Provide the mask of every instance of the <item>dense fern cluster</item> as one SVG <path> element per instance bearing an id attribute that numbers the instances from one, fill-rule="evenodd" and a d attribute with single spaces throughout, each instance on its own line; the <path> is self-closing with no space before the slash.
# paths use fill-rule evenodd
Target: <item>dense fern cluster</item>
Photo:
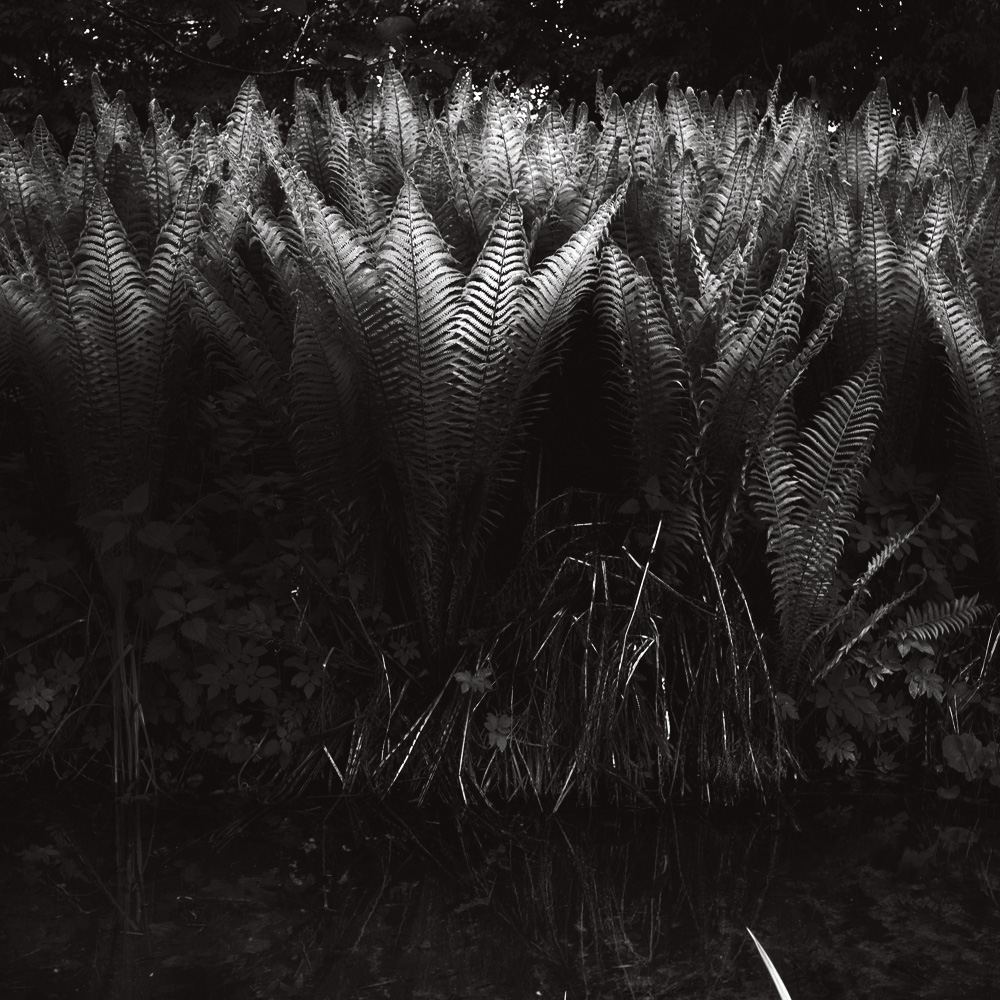
<path id="1" fill-rule="evenodd" d="M 647 743 L 644 781 L 675 788 L 690 746 L 700 781 L 766 784 L 783 771 L 779 717 L 814 679 L 850 663 L 876 687 L 864 642 L 896 604 L 863 610 L 873 576 L 918 530 L 896 532 L 848 587 L 841 572 L 866 470 L 923 461 L 922 435 L 941 412 L 927 388 L 944 360 L 959 429 L 953 441 L 955 487 L 947 499 L 977 518 L 979 546 L 1000 567 L 1000 387 L 997 362 L 1000 111 L 979 131 L 962 103 L 950 119 L 935 101 L 924 120 L 898 130 L 883 82 L 835 139 L 807 100 L 777 106 L 777 83 L 762 117 L 744 93 L 726 105 L 670 83 L 662 106 L 652 86 L 628 106 L 598 83 L 595 124 L 586 109 L 550 102 L 540 115 L 493 84 L 477 95 L 464 75 L 435 109 L 389 64 L 361 97 L 295 88 L 295 119 L 285 139 L 248 79 L 221 131 L 202 117 L 183 141 L 154 101 L 145 136 L 121 93 L 111 101 L 94 79 L 96 128 L 85 115 L 67 161 L 40 120 L 22 149 L 0 118 L 0 391 L 24 401 L 39 450 L 64 471 L 83 523 L 148 488 L 148 518 L 161 517 L 172 505 L 163 467 L 185 398 L 185 366 L 199 344 L 219 370 L 248 388 L 294 459 L 302 485 L 352 550 L 376 604 L 399 574 L 434 682 L 446 689 L 484 620 L 483 554 L 504 516 L 532 422 L 545 405 L 539 384 L 558 366 L 574 320 L 590 304 L 613 362 L 614 401 L 632 489 L 650 509 L 617 553 L 573 548 L 576 566 L 622 559 L 621 581 L 639 589 L 623 622 L 607 576 L 609 638 L 599 694 L 584 685 L 575 737 L 559 733 L 561 767 L 589 773 L 614 727 L 629 726 Z M 975 619 L 975 600 L 910 590 L 906 635 L 930 643 L 958 633 Z M 92 536 L 125 631 L 131 541 Z M 746 592 L 764 525 L 773 599 Z M 545 564 L 529 531 L 521 567 L 538 582 L 567 564 Z M 471 738 L 458 710 L 445 713 L 438 749 Z M 549 743 L 558 727 L 546 713 L 524 727 L 523 746 Z M 416 742 L 442 699 L 425 704 L 405 739 Z M 528 762 L 499 770 L 514 785 L 536 782 Z M 506 720 L 526 713 L 509 680 Z M 696 610 L 684 619 L 678 587 Z"/>

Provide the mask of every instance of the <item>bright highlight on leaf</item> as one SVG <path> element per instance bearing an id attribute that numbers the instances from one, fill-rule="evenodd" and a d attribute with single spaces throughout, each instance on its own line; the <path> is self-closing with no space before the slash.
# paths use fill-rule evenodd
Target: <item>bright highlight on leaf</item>
<path id="1" fill-rule="evenodd" d="M 769 973 L 781 999 L 782 1000 L 791 1000 L 790 995 L 775 967 L 761 944 L 751 930 L 747 927 L 747 931 L 754 943 Z"/>

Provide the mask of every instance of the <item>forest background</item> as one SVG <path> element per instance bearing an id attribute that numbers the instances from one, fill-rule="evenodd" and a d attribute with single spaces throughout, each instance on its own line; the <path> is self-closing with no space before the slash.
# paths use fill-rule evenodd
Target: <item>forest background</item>
<path id="1" fill-rule="evenodd" d="M 39 114 L 68 150 L 82 111 L 90 111 L 90 76 L 96 69 L 111 95 L 121 88 L 141 111 L 154 92 L 183 134 L 198 109 L 206 106 L 215 121 L 224 120 L 243 78 L 253 73 L 266 103 L 289 118 L 295 77 L 317 91 L 328 77 L 337 91 L 346 74 L 356 86 L 391 49 L 405 74 L 418 76 L 425 94 L 443 93 L 459 66 L 468 66 L 477 84 L 491 76 L 543 92 L 557 89 L 564 100 L 592 100 L 597 70 L 624 100 L 633 100 L 650 81 L 663 88 L 676 70 L 681 85 L 730 98 L 736 88 L 750 89 L 761 106 L 781 66 L 783 96 L 809 94 L 837 120 L 850 116 L 883 76 L 892 100 L 908 111 L 911 100 L 924 108 L 930 91 L 951 108 L 968 86 L 970 110 L 979 123 L 987 119 L 1000 78 L 1000 6 L 996 0 L 909 0 L 883 4 L 853 0 L 764 0 L 756 5 L 719 0 L 681 6 L 664 0 L 605 0 L 584 4 L 563 0 L 420 0 L 413 2 L 282 0 L 270 4 L 245 0 L 26 0 L 0 8 L 0 111 L 21 139 Z"/>

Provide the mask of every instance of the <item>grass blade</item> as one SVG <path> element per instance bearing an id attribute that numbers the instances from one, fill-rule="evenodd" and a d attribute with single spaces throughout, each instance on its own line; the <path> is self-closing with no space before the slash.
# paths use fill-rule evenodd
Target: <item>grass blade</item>
<path id="1" fill-rule="evenodd" d="M 768 971 L 781 999 L 782 1000 L 791 1000 L 790 995 L 774 965 L 761 944 L 751 930 L 746 928 L 758 951 Z"/>

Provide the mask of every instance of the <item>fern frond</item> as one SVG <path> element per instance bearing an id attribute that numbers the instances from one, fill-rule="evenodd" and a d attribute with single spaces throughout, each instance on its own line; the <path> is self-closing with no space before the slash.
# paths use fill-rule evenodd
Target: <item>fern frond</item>
<path id="1" fill-rule="evenodd" d="M 628 106 L 626 111 L 629 139 L 629 154 L 633 175 L 638 181 L 649 182 L 654 178 L 656 164 L 663 154 L 663 116 L 657 103 L 655 84 L 649 84 L 635 101 Z M 697 127 L 687 106 L 687 116 L 677 115 L 673 123 L 696 131 Z"/>
<path id="2" fill-rule="evenodd" d="M 690 449 L 693 419 L 688 371 L 683 354 L 671 330 L 670 323 L 650 274 L 641 257 L 638 267 L 613 244 L 603 251 L 595 302 L 595 312 L 603 327 L 614 335 L 628 383 L 625 405 L 630 417 L 629 438 L 635 445 L 639 462 L 637 473 L 640 482 L 656 475 L 669 494 L 679 490 L 681 469 Z"/>
<path id="3" fill-rule="evenodd" d="M 573 311 L 588 288 L 593 276 L 597 245 L 624 199 L 627 182 L 598 211 L 586 226 L 579 230 L 554 254 L 543 262 L 523 284 L 517 310 L 511 325 L 509 362 L 514 367 L 503 375 L 516 379 L 517 389 L 512 400 L 519 405 L 525 401 L 532 386 L 556 361 L 568 331 L 568 323 Z"/>
<path id="4" fill-rule="evenodd" d="M 422 123 L 404 79 L 391 60 L 384 63 L 381 85 L 382 111 L 380 128 L 401 169 L 405 172 L 411 171 L 421 150 L 422 142 Z"/>
<path id="5" fill-rule="evenodd" d="M 91 124 L 89 116 L 84 113 L 81 117 L 67 163 L 67 168 L 61 181 L 65 200 L 65 210 L 55 222 L 60 236 L 67 245 L 75 245 L 85 220 L 88 202 L 99 176 L 97 163 L 96 136 Z"/>
<path id="6" fill-rule="evenodd" d="M 130 146 L 142 146 L 142 134 L 134 111 L 123 91 L 119 90 L 114 99 L 109 101 L 100 84 L 96 71 L 91 77 L 97 121 L 97 128 L 95 138 L 98 162 L 103 165 L 115 144 L 125 147 Z"/>
<path id="7" fill-rule="evenodd" d="M 863 114 L 858 113 L 849 124 L 845 123 L 840 129 L 835 154 L 835 161 L 839 168 L 839 174 L 844 184 L 855 223 L 859 223 L 864 209 L 864 201 L 867 190 L 876 183 L 876 173 L 864 126 Z"/>
<path id="8" fill-rule="evenodd" d="M 376 260 L 382 299 L 388 310 L 368 334 L 368 348 L 382 380 L 380 404 L 399 449 L 390 451 L 403 501 L 403 512 L 410 523 L 410 540 L 416 557 L 425 564 L 413 567 L 419 579 L 418 593 L 423 600 L 432 632 L 438 630 L 433 596 L 439 592 L 440 563 L 434 559 L 433 549 L 439 541 L 444 519 L 446 474 L 455 461 L 455 425 L 449 419 L 454 373 L 453 327 L 460 298 L 462 277 L 412 181 L 406 180 L 387 228 Z"/>
<path id="9" fill-rule="evenodd" d="M 975 303 L 968 291 L 952 281 L 937 261 L 928 261 L 926 276 L 930 304 L 937 333 L 943 342 L 947 355 L 951 380 L 959 400 L 964 433 L 956 436 L 955 445 L 961 456 L 958 471 L 977 509 L 992 558 L 1000 561 L 1000 368 L 995 347 L 987 341 Z M 941 257 L 958 257 L 950 237 L 945 240 Z"/>
<path id="10" fill-rule="evenodd" d="M 701 116 L 693 112 L 691 103 L 678 85 L 678 78 L 675 73 L 669 82 L 662 115 L 662 128 L 664 135 L 675 135 L 677 148 L 682 157 L 689 149 L 695 159 L 703 159 L 706 154 L 705 122 Z"/>
<path id="11" fill-rule="evenodd" d="M 719 263 L 731 252 L 744 221 L 747 189 L 751 174 L 751 167 L 754 156 L 751 139 L 742 142 L 735 156 L 723 174 L 716 189 L 705 197 L 700 216 L 701 242 L 710 263 Z"/>
<path id="12" fill-rule="evenodd" d="M 864 133 L 870 155 L 874 183 L 877 189 L 881 181 L 888 176 L 896 164 L 898 156 L 898 139 L 885 79 L 881 77 L 875 91 L 871 93 L 862 106 Z"/>
<path id="13" fill-rule="evenodd" d="M 189 265 L 181 267 L 181 275 L 191 291 L 190 306 L 193 320 L 211 345 L 218 344 L 222 352 L 210 351 L 210 356 L 218 354 L 219 367 L 247 382 L 264 408 L 279 422 L 283 417 L 282 404 L 288 397 L 283 384 L 284 373 L 278 361 L 262 340 L 259 331 L 261 325 L 267 326 L 270 310 L 246 272 L 238 264 L 238 257 L 229 271 L 228 302 L 214 285 L 208 281 L 202 272 Z"/>
<path id="14" fill-rule="evenodd" d="M 839 520 L 850 519 L 854 512 L 850 505 L 858 483 L 861 466 L 866 460 L 878 425 L 881 398 L 880 367 L 876 359 L 872 359 L 859 375 L 847 381 L 841 389 L 823 401 L 809 425 L 803 429 L 795 455 L 796 463 L 801 475 L 801 487 L 806 504 L 816 506 L 824 496 L 832 496 L 838 504 L 836 515 Z"/>
<path id="15" fill-rule="evenodd" d="M 157 232 L 154 228 L 152 214 L 147 194 L 147 176 L 141 150 L 135 147 L 122 148 L 118 143 L 111 150 L 106 160 L 103 175 L 103 186 L 120 221 L 141 268 L 146 269 L 149 264 Z"/>
<path id="16" fill-rule="evenodd" d="M 930 599 L 918 608 L 907 608 L 904 624 L 893 632 L 894 640 L 901 643 L 932 643 L 956 635 L 975 624 L 982 610 L 978 605 L 978 597 L 974 595 L 969 597 L 956 597 L 949 601 L 936 602 Z"/>
<path id="17" fill-rule="evenodd" d="M 855 513 L 859 481 L 877 428 L 881 396 L 878 359 L 874 356 L 864 369 L 827 398 L 789 451 L 770 442 L 760 449 L 760 469 L 751 479 L 751 493 L 765 522 L 769 524 L 768 541 L 774 597 L 781 625 L 783 670 L 796 673 L 803 667 L 810 643 L 836 620 L 837 568 L 843 553 L 849 524 Z"/>
<path id="18" fill-rule="evenodd" d="M 60 199 L 58 190 L 34 169 L 29 158 L 0 114 L 0 188 L 12 224 L 26 258 L 26 262 L 33 271 L 38 267 L 37 253 L 42 241 L 43 223 L 53 210 L 58 211 Z"/>
<path id="19" fill-rule="evenodd" d="M 783 380 L 776 393 L 769 387 L 773 374 L 797 352 L 801 307 L 799 300 L 804 289 L 806 276 L 806 235 L 800 231 L 790 257 L 784 250 L 771 287 L 743 326 L 719 342 L 717 360 L 703 371 L 700 386 L 704 430 L 701 448 L 709 462 L 708 474 L 717 480 L 726 495 L 745 464 L 747 447 L 755 444 L 758 436 L 767 426 L 782 395 L 788 391 L 787 380 Z"/>
<path id="20" fill-rule="evenodd" d="M 238 171 L 242 166 L 250 163 L 259 149 L 263 131 L 264 102 L 253 76 L 249 76 L 244 79 L 234 100 L 225 126 L 219 134 L 219 141 L 232 168 Z"/>
<path id="21" fill-rule="evenodd" d="M 297 309 L 290 369 L 291 383 L 291 409 L 294 415 L 293 446 L 306 483 L 319 500 L 335 507 L 343 523 L 379 534 L 375 523 L 375 476 L 381 453 L 367 412 L 367 382 L 362 358 L 325 295 L 307 281 L 306 287 L 295 292 Z"/>
<path id="22" fill-rule="evenodd" d="M 24 149 L 36 174 L 46 186 L 61 191 L 62 177 L 66 169 L 66 161 L 57 141 L 44 122 L 40 114 L 35 120 L 32 129 L 25 138 Z"/>

